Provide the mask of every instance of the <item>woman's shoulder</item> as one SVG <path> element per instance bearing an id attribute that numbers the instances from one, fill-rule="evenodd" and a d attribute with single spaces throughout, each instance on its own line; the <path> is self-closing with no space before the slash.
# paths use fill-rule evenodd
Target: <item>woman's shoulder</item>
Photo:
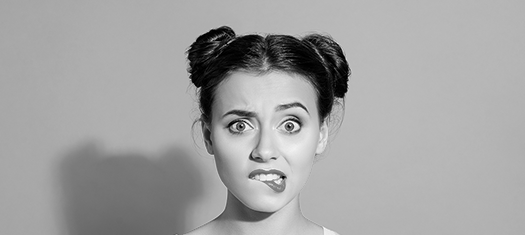
<path id="1" fill-rule="evenodd" d="M 180 235 L 205 235 L 214 234 L 213 231 L 213 221 L 211 221 L 189 232 Z"/>
<path id="2" fill-rule="evenodd" d="M 326 228 L 327 227 L 323 227 L 324 235 L 339 235 L 339 234 L 331 230 Z"/>
<path id="3" fill-rule="evenodd" d="M 214 221 L 210 221 L 210 222 L 199 227 L 187 233 L 180 235 L 204 235 L 215 234 L 214 231 L 215 226 L 214 225 Z M 341 235 L 323 226 L 321 226 L 323 230 L 323 235 Z"/>

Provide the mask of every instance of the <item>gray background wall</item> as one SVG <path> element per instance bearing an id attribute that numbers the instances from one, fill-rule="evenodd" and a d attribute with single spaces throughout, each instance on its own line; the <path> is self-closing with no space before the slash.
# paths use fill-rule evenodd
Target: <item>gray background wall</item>
<path id="1" fill-rule="evenodd" d="M 197 36 L 214 27 L 228 24 L 239 33 L 266 32 L 298 35 L 313 31 L 329 33 L 344 47 L 353 71 L 344 122 L 324 159 L 317 164 L 302 195 L 303 211 L 310 219 L 344 234 L 525 234 L 525 78 L 525 5 L 523 1 L 255 1 L 4 1 L 0 5 L 0 234 L 171 234 L 190 230 L 216 216 L 224 206 L 225 191 L 216 174 L 212 158 L 206 155 L 198 137 L 192 138 L 191 125 L 196 115 L 192 89 L 187 78 L 184 51 Z"/>

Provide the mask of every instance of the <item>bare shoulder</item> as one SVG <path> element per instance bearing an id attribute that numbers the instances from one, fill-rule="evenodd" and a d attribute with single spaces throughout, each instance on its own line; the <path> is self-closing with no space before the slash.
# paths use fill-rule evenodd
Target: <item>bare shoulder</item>
<path id="1" fill-rule="evenodd" d="M 214 230 L 214 222 L 212 221 L 209 222 L 183 235 L 212 235 Z"/>

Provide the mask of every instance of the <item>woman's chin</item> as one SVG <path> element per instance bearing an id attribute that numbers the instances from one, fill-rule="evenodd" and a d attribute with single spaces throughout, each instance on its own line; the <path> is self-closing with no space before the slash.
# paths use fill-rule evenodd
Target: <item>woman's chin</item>
<path id="1" fill-rule="evenodd" d="M 276 205 L 251 205 L 253 206 L 247 205 L 245 203 L 245 206 L 256 212 L 265 213 L 271 214 L 276 212 L 283 208 Z"/>
<path id="2" fill-rule="evenodd" d="M 263 198 L 265 197 L 253 198 L 254 197 L 244 200 L 238 200 L 247 208 L 248 208 L 253 211 L 263 213 L 274 213 L 282 209 L 287 206 L 290 202 L 290 200 L 282 200 L 285 198 Z"/>

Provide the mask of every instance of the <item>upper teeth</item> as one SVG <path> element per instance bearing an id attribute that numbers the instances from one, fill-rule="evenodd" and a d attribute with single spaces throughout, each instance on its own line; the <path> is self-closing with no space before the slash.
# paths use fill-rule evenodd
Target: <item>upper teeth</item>
<path id="1" fill-rule="evenodd" d="M 261 181 L 273 181 L 281 178 L 282 177 L 276 174 L 258 174 L 254 176 L 253 179 Z"/>

